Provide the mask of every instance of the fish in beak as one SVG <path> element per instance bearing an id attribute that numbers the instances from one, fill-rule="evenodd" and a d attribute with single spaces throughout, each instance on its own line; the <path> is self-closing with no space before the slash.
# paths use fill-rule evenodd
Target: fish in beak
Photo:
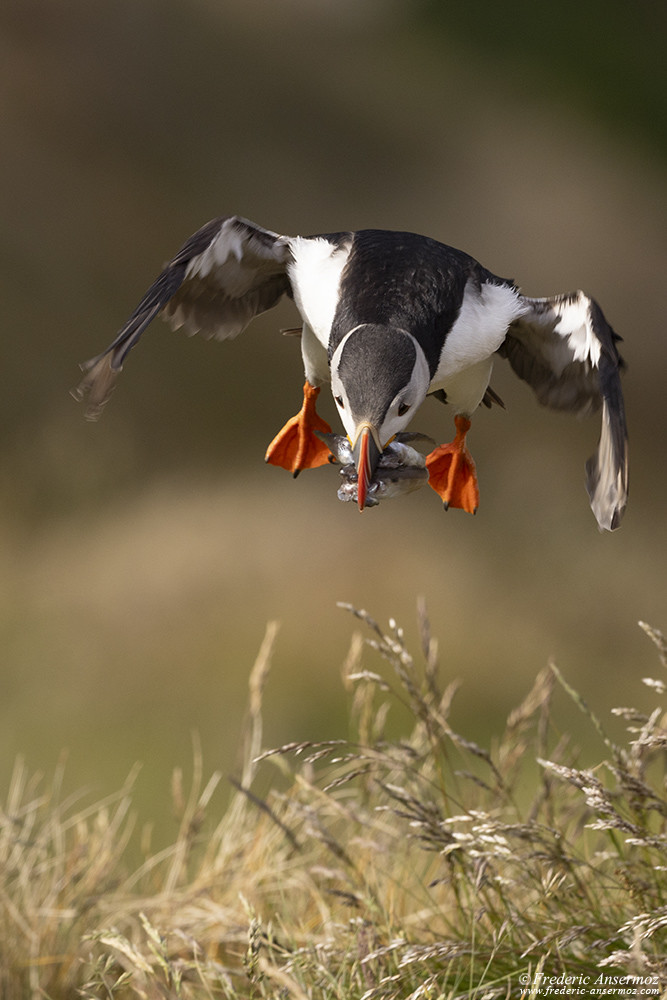
<path id="1" fill-rule="evenodd" d="M 383 450 L 381 446 L 376 428 L 371 423 L 363 422 L 358 425 L 355 439 L 352 443 L 352 452 L 354 463 L 357 469 L 358 485 L 357 499 L 359 510 L 363 512 L 366 502 L 368 487 L 372 480 Z"/>

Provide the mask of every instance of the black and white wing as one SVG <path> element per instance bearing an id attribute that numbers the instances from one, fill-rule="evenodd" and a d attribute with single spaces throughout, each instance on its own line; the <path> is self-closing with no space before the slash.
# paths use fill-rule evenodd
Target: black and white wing
<path id="1" fill-rule="evenodd" d="M 602 407 L 602 427 L 597 451 L 586 463 L 586 484 L 592 508 L 601 529 L 613 530 L 618 527 L 627 502 L 628 488 L 628 462 L 627 433 L 620 375 L 624 363 L 615 346 L 620 339 L 607 322 L 598 304 L 582 291 L 546 298 L 521 298 L 526 312 L 511 324 L 505 340 L 498 353 L 507 358 L 516 374 L 532 387 L 540 403 L 554 409 L 568 411 L 581 415 L 592 413 Z"/>
<path id="2" fill-rule="evenodd" d="M 86 376 L 72 393 L 78 400 L 87 399 L 86 418 L 96 420 L 110 395 L 126 356 L 155 317 L 159 315 L 175 329 L 182 327 L 187 334 L 223 339 L 235 337 L 258 315 L 276 305 L 283 295 L 291 292 L 287 271 L 290 255 L 290 238 L 271 232 L 237 216 L 215 218 L 191 236 L 155 280 L 114 340 L 104 352 L 81 365 Z"/>

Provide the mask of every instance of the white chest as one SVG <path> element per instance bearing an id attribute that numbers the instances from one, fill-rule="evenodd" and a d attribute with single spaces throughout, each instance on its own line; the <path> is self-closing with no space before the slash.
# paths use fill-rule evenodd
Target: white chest
<path id="1" fill-rule="evenodd" d="M 324 348 L 328 347 L 330 333 L 338 301 L 341 276 L 350 252 L 349 246 L 337 248 L 323 238 L 310 239 L 297 237 L 291 243 L 293 260 L 288 269 L 296 305 L 302 317 Z"/>
<path id="2" fill-rule="evenodd" d="M 431 389 L 435 390 L 446 385 L 448 380 L 469 368 L 487 359 L 500 347 L 506 335 L 509 324 L 526 311 L 518 293 L 508 286 L 484 283 L 479 290 L 470 282 L 466 287 L 459 314 L 446 338 L 436 372 L 431 383 Z"/>

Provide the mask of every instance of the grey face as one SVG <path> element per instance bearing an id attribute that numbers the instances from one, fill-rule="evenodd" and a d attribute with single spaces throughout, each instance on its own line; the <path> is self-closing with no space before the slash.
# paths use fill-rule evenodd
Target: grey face
<path id="1" fill-rule="evenodd" d="M 382 426 L 390 406 L 410 383 L 415 369 L 417 354 L 415 343 L 412 338 L 401 331 L 379 326 L 367 325 L 352 333 L 343 344 L 337 366 L 337 376 L 345 390 L 347 398 L 346 403 L 356 422 L 364 419 L 378 428 Z"/>
<path id="2" fill-rule="evenodd" d="M 429 370 L 423 351 L 412 335 L 399 329 L 370 325 L 364 325 L 350 331 L 333 354 L 331 365 L 331 385 L 334 398 L 352 447 L 352 454 L 358 477 L 358 506 L 363 511 L 369 486 L 384 449 L 397 433 L 403 430 L 425 398 L 430 382 Z"/>

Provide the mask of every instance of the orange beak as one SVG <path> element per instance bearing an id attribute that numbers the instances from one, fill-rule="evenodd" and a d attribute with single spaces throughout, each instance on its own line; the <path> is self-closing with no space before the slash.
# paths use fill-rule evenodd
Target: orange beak
<path id="1" fill-rule="evenodd" d="M 368 423 L 361 423 L 358 428 L 356 438 L 352 446 L 352 450 L 358 476 L 357 499 L 359 510 L 363 511 L 366 504 L 368 489 L 382 452 L 374 426 Z"/>

